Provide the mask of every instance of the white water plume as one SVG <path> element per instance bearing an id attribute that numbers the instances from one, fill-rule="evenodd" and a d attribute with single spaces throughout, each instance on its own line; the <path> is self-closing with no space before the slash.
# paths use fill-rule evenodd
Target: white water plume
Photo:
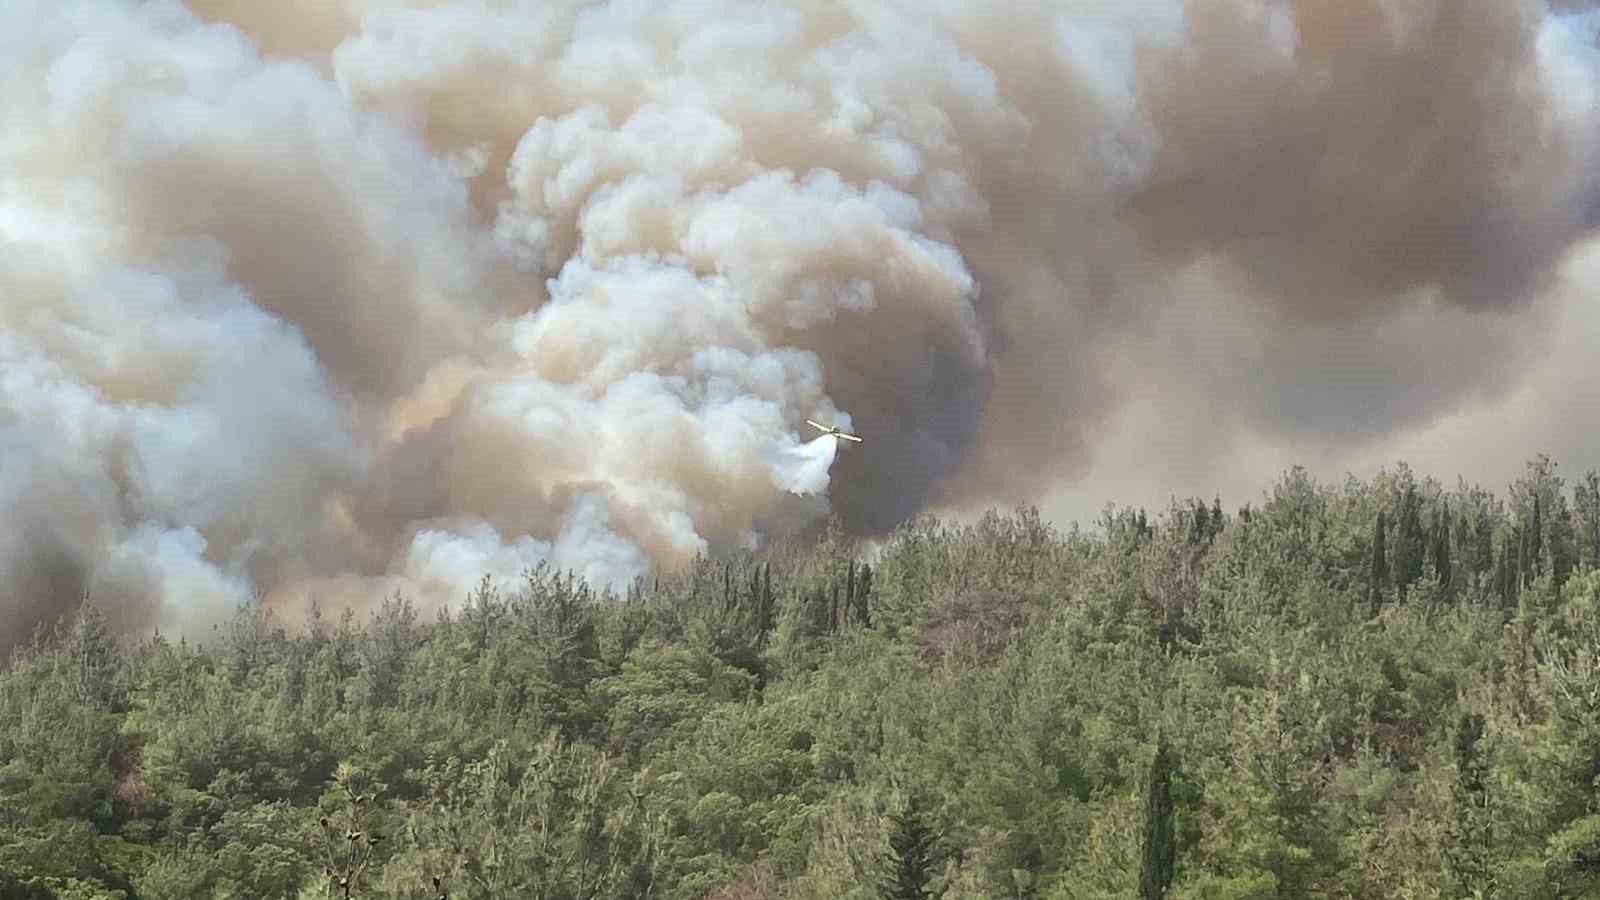
<path id="1" fill-rule="evenodd" d="M 775 448 L 769 457 L 775 482 L 785 490 L 798 495 L 826 493 L 829 481 L 829 472 L 839 447 L 839 438 L 831 434 L 819 437 L 798 446 Z"/>

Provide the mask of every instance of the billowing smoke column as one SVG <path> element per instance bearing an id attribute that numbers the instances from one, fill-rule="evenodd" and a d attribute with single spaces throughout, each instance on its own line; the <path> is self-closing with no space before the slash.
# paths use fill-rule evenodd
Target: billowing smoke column
<path id="1" fill-rule="evenodd" d="M 1565 257 L 1588 233 L 1596 203 L 1597 61 L 1589 13 L 1528 0 L 1138 0 L 1134 2 L 527 2 L 10 0 L 0 11 L 0 646 L 89 590 L 128 627 L 202 630 L 254 592 L 274 603 L 362 603 L 394 589 L 449 600 L 484 573 L 506 578 L 541 560 L 611 585 L 702 551 L 758 543 L 832 510 L 861 532 L 878 532 L 929 506 L 1027 500 L 1083 469 L 1139 380 L 1238 387 L 1228 427 L 1373 436 L 1435 417 L 1489 390 L 1537 348 L 1526 339 Z M 868 443 L 844 449 L 804 429 L 807 416 L 863 431 Z M 1445 362 L 1465 352 L 1483 363 L 1463 373 Z"/>

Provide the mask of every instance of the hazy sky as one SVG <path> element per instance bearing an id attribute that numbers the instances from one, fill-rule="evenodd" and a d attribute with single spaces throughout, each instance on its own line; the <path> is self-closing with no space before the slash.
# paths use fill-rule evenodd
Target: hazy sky
<path id="1" fill-rule="evenodd" d="M 1260 499 L 1275 474 L 1301 464 L 1319 478 L 1339 482 L 1349 473 L 1365 478 L 1402 460 L 1418 472 L 1453 486 L 1458 475 L 1501 493 L 1537 453 L 1550 453 L 1569 482 L 1600 465 L 1600 437 L 1591 423 L 1600 407 L 1600 368 L 1594 362 L 1600 342 L 1600 306 L 1590 285 L 1600 284 L 1600 244 L 1590 241 L 1577 245 L 1561 270 L 1562 285 L 1541 296 L 1534 306 L 1504 324 L 1527 329 L 1507 338 L 1527 346 L 1473 348 L 1470 337 L 1410 337 L 1416 355 L 1407 359 L 1405 342 L 1374 361 L 1367 376 L 1320 384 L 1308 377 L 1327 370 L 1293 371 L 1285 384 L 1282 366 L 1264 367 L 1261 384 L 1239 384 L 1240 371 L 1220 374 L 1198 364 L 1196 381 L 1154 380 L 1141 384 L 1097 447 L 1087 477 L 1052 490 L 1038 506 L 1059 521 L 1093 522 L 1107 501 L 1164 509 L 1171 498 L 1220 495 L 1229 509 Z M 1290 417 L 1240 415 L 1260 392 L 1271 392 L 1278 403 L 1343 404 L 1307 423 L 1286 422 Z M 1438 385 L 1460 386 L 1461 396 L 1448 402 L 1429 402 Z M 1428 361 L 1429 340 L 1466 349 Z M 1434 312 L 1414 312 L 1419 329 L 1440 328 Z M 1209 353 L 1254 354 L 1257 347 L 1210 347 Z M 1417 404 L 1402 417 L 1389 418 L 1387 412 L 1396 402 Z M 1382 328 L 1404 334 L 1408 329 L 1386 322 Z"/>
<path id="2" fill-rule="evenodd" d="M 14 0 L 0 7 L 0 555 L 0 645 L 89 589 L 127 627 L 199 632 L 254 593 L 292 612 L 313 596 L 331 609 L 401 588 L 429 604 L 460 597 L 465 584 L 545 560 L 610 585 L 701 552 L 755 545 L 831 511 L 862 533 L 879 533 L 917 512 L 1034 502 L 1058 517 L 1091 518 L 1106 500 L 1159 506 L 1169 495 L 1222 493 L 1230 506 L 1252 499 L 1295 462 L 1334 478 L 1407 459 L 1418 471 L 1500 485 L 1543 450 L 1574 471 L 1600 463 L 1593 355 L 1600 65 L 1589 4 L 1509 0 L 1058 0 L 1054 2 L 387 2 L 383 0 Z M 815 444 L 805 416 L 853 427 L 864 445 Z"/>

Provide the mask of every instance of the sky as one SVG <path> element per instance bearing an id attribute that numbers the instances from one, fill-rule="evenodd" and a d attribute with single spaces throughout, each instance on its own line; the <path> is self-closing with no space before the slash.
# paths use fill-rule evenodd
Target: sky
<path id="1" fill-rule="evenodd" d="M 1088 520 L 1108 501 L 1160 508 L 1171 495 L 1252 501 L 1292 464 L 1333 479 L 1407 461 L 1419 472 L 1500 486 L 1542 451 L 1573 473 L 1599 465 L 1596 306 L 1600 56 L 1591 4 L 1534 0 L 1069 0 L 871 2 L 359 0 L 14 0 L 0 9 L 0 585 L 0 648 L 90 594 L 124 629 L 201 635 L 253 597 L 295 619 L 310 603 L 361 608 L 399 589 L 428 607 L 457 601 L 483 573 L 505 582 L 543 562 L 611 587 L 700 554 L 759 547 L 831 514 L 858 535 L 879 536 L 915 514 L 1035 504 L 1057 521 Z M 839 447 L 804 424 L 808 416 L 859 432 L 866 442 Z"/>

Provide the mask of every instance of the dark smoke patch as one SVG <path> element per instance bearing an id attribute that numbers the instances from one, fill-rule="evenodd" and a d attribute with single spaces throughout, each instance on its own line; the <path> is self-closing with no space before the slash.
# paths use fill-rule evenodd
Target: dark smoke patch
<path id="1" fill-rule="evenodd" d="M 1407 3 L 1362 0 L 1339 4 L 1290 2 L 1279 20 L 1252 20 L 1245 5 L 1213 4 L 1210 16 L 1196 18 L 1189 51 L 1151 62 L 1146 107 L 1161 141 L 1150 178 L 1132 201 L 1131 213 L 1152 246 L 1180 260 L 1217 254 L 1238 270 L 1255 292 L 1296 316 L 1336 320 L 1366 307 L 1391 305 L 1410 291 L 1437 286 L 1446 301 L 1480 309 L 1521 304 L 1547 284 L 1554 264 L 1585 230 L 1585 212 L 1596 196 L 1590 156 L 1593 136 L 1552 120 L 1566 99 L 1540 68 L 1541 3 L 1488 1 Z"/>
<path id="2" fill-rule="evenodd" d="M 7 623 L 0 630 L 0 659 L 6 658 L 40 628 L 48 630 L 56 625 L 67 611 L 76 608 L 89 586 L 89 576 L 85 564 L 68 541 L 48 534 L 35 534 L 15 540 L 0 550 L 0 565 L 6 574 L 4 586 L 0 588 L 0 621 Z M 105 598 L 111 609 L 120 609 L 115 598 Z M 117 624 L 125 626 L 131 624 L 125 620 Z"/>

